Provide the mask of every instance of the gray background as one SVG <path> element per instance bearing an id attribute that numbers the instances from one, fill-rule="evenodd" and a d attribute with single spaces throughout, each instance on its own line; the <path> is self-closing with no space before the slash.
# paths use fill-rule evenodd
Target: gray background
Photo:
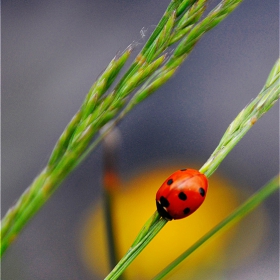
<path id="1" fill-rule="evenodd" d="M 74 115 L 92 84 L 116 53 L 124 49 L 134 40 L 140 40 L 139 32 L 143 27 L 151 29 L 159 20 L 169 1 L 75 1 L 27 1 L 2 1 L 2 217 L 44 166 L 58 137 L 70 119 Z M 206 161 L 229 124 L 238 113 L 261 89 L 271 68 L 278 56 L 278 1 L 246 0 L 233 14 L 201 40 L 188 59 L 171 80 L 147 100 L 134 109 L 119 126 L 123 137 L 120 169 L 123 179 L 146 165 L 156 166 L 169 159 L 184 162 L 192 160 Z M 65 181 L 57 192 L 26 228 L 4 257 L 2 264 L 2 279 L 98 279 L 89 274 L 83 266 L 73 243 L 77 242 L 77 232 L 73 230 L 85 210 L 100 197 L 101 189 L 99 184 L 101 167 L 101 149 L 99 148 Z M 248 192 L 252 193 L 278 172 L 278 104 L 250 130 L 224 161 L 219 171 L 244 186 L 248 186 Z M 250 267 L 244 267 L 228 272 L 228 279 L 278 279 L 278 197 L 274 194 L 265 204 L 271 216 L 272 223 L 266 246 Z"/>

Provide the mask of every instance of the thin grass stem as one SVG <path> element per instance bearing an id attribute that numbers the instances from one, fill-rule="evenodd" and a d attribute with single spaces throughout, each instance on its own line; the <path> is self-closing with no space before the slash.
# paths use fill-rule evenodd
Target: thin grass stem
<path id="1" fill-rule="evenodd" d="M 266 199 L 279 189 L 279 181 L 280 177 L 277 175 L 258 191 L 253 195 L 234 211 L 222 221 L 207 233 L 177 258 L 158 274 L 152 280 L 158 280 L 162 279 L 166 276 L 176 267 L 183 261 L 191 254 L 207 241 L 208 241 L 218 233 L 227 229 L 232 226 L 240 220 L 244 218 L 259 205 Z"/>
<path id="2" fill-rule="evenodd" d="M 218 167 L 226 156 L 257 121 L 261 117 L 272 107 L 279 98 L 280 92 L 279 78 L 280 72 L 280 59 L 278 59 L 272 69 L 266 82 L 264 87 L 257 97 L 246 106 L 238 115 L 226 131 L 221 141 L 216 149 L 207 162 L 202 167 L 200 170 L 202 172 L 209 178 Z M 146 223 L 134 241 L 133 245 L 113 270 L 109 274 L 106 279 L 116 279 L 128 266 L 151 240 L 148 236 L 155 236 L 167 221 L 159 217 L 157 211 Z M 266 191 L 260 193 L 264 196 L 254 198 L 252 203 L 248 201 L 248 205 L 255 205 L 254 203 L 267 196 L 267 189 L 269 194 L 271 189 L 275 190 L 275 181 L 273 180 L 274 183 L 267 188 Z M 245 207 L 237 213 L 243 213 L 242 211 L 250 209 Z M 160 228 L 156 226 L 163 220 L 164 222 Z M 223 145 L 224 138 L 226 141 Z M 235 130 L 231 128 L 235 126 Z M 215 156 L 217 152 L 219 156 Z"/>
<path id="3" fill-rule="evenodd" d="M 120 135 L 116 127 L 111 133 L 104 138 L 103 145 L 103 195 L 103 206 L 105 218 L 105 224 L 107 239 L 107 244 L 109 257 L 109 261 L 110 269 L 113 269 L 119 260 L 117 247 L 116 242 L 116 231 L 115 233 L 116 226 L 114 223 L 113 215 L 114 203 L 114 196 L 115 192 L 119 190 L 120 182 L 119 175 L 117 170 L 118 152 L 120 139 Z"/>
<path id="4" fill-rule="evenodd" d="M 153 224 L 145 236 L 142 237 L 139 242 L 130 248 L 127 253 L 115 267 L 108 275 L 105 279 L 106 280 L 113 280 L 118 279 L 118 278 L 123 272 L 131 263 L 141 252 L 157 234 L 164 226 L 167 222 L 167 221 L 163 219 L 159 219 Z"/>
<path id="5" fill-rule="evenodd" d="M 204 0 L 190 1 L 184 0 L 171 1 L 157 27 L 132 65 L 111 93 L 107 93 L 107 91 L 130 56 L 133 49 L 133 44 L 126 49 L 123 53 L 115 57 L 90 90 L 80 109 L 69 124 L 59 139 L 54 149 L 47 165 L 30 186 L 3 218 L 1 224 L 1 256 L 31 218 L 45 203 L 63 181 L 100 142 L 103 136 L 98 137 L 91 145 L 92 139 L 103 126 L 115 118 L 115 123 L 126 114 L 135 106 L 146 98 L 159 87 L 173 76 L 178 66 L 182 64 L 200 38 L 208 31 L 220 22 L 235 9 L 242 0 L 224 0 L 198 24 L 197 19 L 201 17 L 204 10 Z M 154 63 L 158 59 L 166 60 L 164 53 L 170 44 L 170 39 L 178 38 L 178 32 L 182 32 L 180 26 L 193 26 L 183 37 L 179 36 L 180 42 L 172 55 L 166 63 Z M 124 109 L 127 103 L 127 97 L 138 88 L 134 100 Z M 157 73 L 149 83 L 145 83 L 153 74 Z M 190 19 L 184 17 L 184 13 L 189 13 Z M 192 9 L 192 5 L 199 5 Z M 145 87 L 139 87 L 144 83 Z M 125 84 L 129 81 L 129 85 Z"/>

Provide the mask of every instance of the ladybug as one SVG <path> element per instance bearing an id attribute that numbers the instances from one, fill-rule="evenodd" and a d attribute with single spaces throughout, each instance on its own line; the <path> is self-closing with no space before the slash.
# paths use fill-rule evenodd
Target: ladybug
<path id="1" fill-rule="evenodd" d="M 158 212 L 164 219 L 169 220 L 176 219 L 180 219 L 188 216 L 198 209 L 203 202 L 205 198 L 207 192 L 208 186 L 208 180 L 206 176 L 198 171 L 194 169 L 182 169 L 175 172 L 170 176 L 169 176 L 158 190 L 156 196 L 156 204 Z"/>

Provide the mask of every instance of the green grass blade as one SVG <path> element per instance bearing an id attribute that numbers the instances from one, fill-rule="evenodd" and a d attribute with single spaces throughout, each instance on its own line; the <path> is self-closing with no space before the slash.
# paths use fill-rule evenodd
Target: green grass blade
<path id="1" fill-rule="evenodd" d="M 152 279 L 154 280 L 158 280 L 162 279 L 178 265 L 188 257 L 192 253 L 207 241 L 222 230 L 229 228 L 247 215 L 252 211 L 266 199 L 275 192 L 279 189 L 279 183 L 280 177 L 277 175 L 263 187 L 246 201 L 239 207 L 216 226 L 201 238 L 182 254 L 171 263 L 163 270 L 159 274 Z"/>
<path id="2" fill-rule="evenodd" d="M 227 155 L 243 137 L 249 130 L 275 103 L 279 99 L 280 93 L 280 85 L 279 81 L 280 73 L 280 59 L 278 59 L 273 67 L 271 71 L 264 87 L 255 99 L 248 104 L 238 115 L 235 119 L 229 126 L 221 140 L 219 144 L 210 157 L 200 170 L 203 173 L 208 177 L 215 171 L 223 160 Z"/>
<path id="3" fill-rule="evenodd" d="M 106 280 L 112 280 L 117 279 L 130 264 L 140 253 L 149 243 L 157 234 L 164 226 L 167 222 L 166 220 L 162 219 L 157 219 L 149 229 L 144 236 L 141 237 L 139 242 L 133 246 L 130 248 L 126 254 L 105 279 Z"/>
<path id="4" fill-rule="evenodd" d="M 114 58 L 101 76 L 91 88 L 80 109 L 66 128 L 54 149 L 47 166 L 35 179 L 29 188 L 22 195 L 16 203 L 3 218 L 1 224 L 1 255 L 5 251 L 26 224 L 37 211 L 41 208 L 62 182 L 92 150 L 101 141 L 103 136 L 98 137 L 94 143 L 90 144 L 91 140 L 106 123 L 115 118 L 114 123 L 116 123 L 120 120 L 136 105 L 148 96 L 171 77 L 172 77 L 177 67 L 181 65 L 198 40 L 204 34 L 228 15 L 241 1 L 226 0 L 221 2 L 214 11 L 200 23 L 195 26 L 188 35 L 184 37 L 173 55 L 168 62 L 156 70 L 151 65 L 159 56 L 159 50 L 164 52 L 168 45 L 165 41 L 170 43 L 169 39 L 174 33 L 179 18 L 186 12 L 190 10 L 190 4 L 194 1 L 180 0 L 173 0 L 170 4 L 152 35 L 148 40 L 140 54 L 132 65 L 112 92 L 108 94 L 106 91 L 112 83 L 129 56 L 132 50 L 132 45 L 125 52 L 119 56 Z M 125 109 L 128 95 L 132 93 L 128 91 L 118 91 L 125 83 L 129 79 L 136 84 L 140 86 L 139 81 L 145 84 L 140 89 L 132 103 Z M 159 43 L 159 49 L 153 52 L 154 55 L 149 57 L 152 63 L 147 63 L 147 56 L 157 39 Z M 145 79 L 140 75 L 137 82 L 133 80 L 133 74 L 137 75 L 139 69 L 143 70 Z M 147 68 L 142 68 L 145 63 Z M 148 74 L 147 72 L 148 66 L 150 69 Z M 149 83 L 145 83 L 148 79 Z M 133 86 L 130 90 L 134 90 Z"/>
<path id="5" fill-rule="evenodd" d="M 211 176 L 226 156 L 232 149 L 243 137 L 259 118 L 270 109 L 279 97 L 280 90 L 278 81 L 280 60 L 279 58 L 275 64 L 270 73 L 264 88 L 256 98 L 241 111 L 227 130 L 220 143 L 208 160 L 202 167 L 200 171 L 204 173 L 207 177 Z M 146 223 L 136 238 L 131 248 L 111 272 L 106 279 L 115 279 L 116 275 L 120 275 L 122 272 L 142 250 L 142 246 L 146 246 L 146 240 L 150 241 L 153 239 L 146 239 L 151 235 L 155 236 L 159 230 L 155 226 L 163 219 L 157 219 L 159 218 L 158 214 L 154 214 Z M 271 187 L 275 192 L 275 181 L 277 178 L 271 181 L 273 182 L 263 191 L 261 191 L 261 195 L 254 197 L 253 202 L 248 202 L 249 207 L 256 206 L 261 201 L 271 194 Z M 239 214 L 234 216 L 239 217 L 243 210 L 239 210 Z M 234 130 L 230 129 L 232 125 L 237 128 Z M 226 143 L 227 144 L 223 145 L 223 139 L 226 139 Z M 234 125 L 236 121 L 239 125 Z M 245 208 L 246 212 L 250 208 Z M 141 249 L 137 250 L 139 245 Z M 231 141 L 227 140 L 228 136 Z M 156 230 L 156 233 L 152 232 Z"/>
<path id="6" fill-rule="evenodd" d="M 180 5 L 177 10 L 177 17 L 179 17 L 185 12 L 196 2 L 198 1 L 196 0 L 184 0 Z"/>

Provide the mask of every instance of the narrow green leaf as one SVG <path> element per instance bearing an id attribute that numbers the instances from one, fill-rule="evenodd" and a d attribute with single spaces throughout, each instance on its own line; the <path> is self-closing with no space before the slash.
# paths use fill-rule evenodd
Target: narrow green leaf
<path id="1" fill-rule="evenodd" d="M 256 208 L 256 207 L 271 195 L 279 189 L 279 182 L 280 178 L 279 175 L 275 177 L 257 192 L 252 196 L 233 212 L 196 242 L 188 249 L 171 263 L 163 270 L 152 279 L 154 280 L 158 280 L 162 279 L 166 276 L 192 253 L 196 250 L 207 241 L 215 235 L 223 230 L 223 229 L 228 228 L 243 218 Z"/>
<path id="2" fill-rule="evenodd" d="M 184 13 L 196 2 L 198 1 L 196 0 L 184 0 L 180 5 L 177 10 L 177 16 L 178 18 Z"/>

